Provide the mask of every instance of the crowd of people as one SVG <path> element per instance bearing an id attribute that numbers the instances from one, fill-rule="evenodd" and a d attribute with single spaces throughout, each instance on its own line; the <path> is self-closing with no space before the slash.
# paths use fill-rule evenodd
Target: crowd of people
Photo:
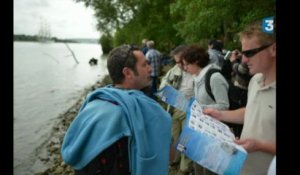
<path id="1" fill-rule="evenodd" d="M 203 109 L 204 113 L 223 122 L 239 124 L 242 128 L 240 136 L 234 142 L 240 145 L 248 152 L 247 158 L 241 170 L 242 175 L 254 174 L 259 175 L 267 174 L 271 163 L 274 167 L 276 151 L 276 35 L 263 32 L 261 22 L 254 22 L 239 33 L 241 45 L 241 51 L 237 49 L 226 54 L 223 53 L 223 43 L 219 40 L 213 39 L 208 42 L 208 50 L 196 44 L 186 45 L 179 45 L 169 53 L 175 64 L 165 75 L 161 75 L 161 62 L 162 54 L 156 49 L 154 40 L 142 39 L 143 46 L 140 48 L 129 45 L 122 45 L 113 49 L 108 56 L 107 67 L 113 83 L 104 87 L 95 90 L 88 95 L 77 116 L 71 124 L 65 135 L 61 151 L 62 156 L 65 162 L 73 167 L 77 175 L 103 174 L 130 175 L 168 175 L 209 175 L 215 173 L 203 167 L 176 150 L 176 144 L 185 123 L 186 113 L 169 105 L 165 108 L 161 106 L 155 94 L 160 89 L 169 85 L 181 92 L 188 99 L 194 97 Z M 229 81 L 239 88 L 241 105 L 239 109 L 231 110 L 228 94 L 230 84 Z M 209 82 L 213 99 L 205 88 L 206 75 L 210 69 L 217 69 L 221 71 L 212 74 Z"/>

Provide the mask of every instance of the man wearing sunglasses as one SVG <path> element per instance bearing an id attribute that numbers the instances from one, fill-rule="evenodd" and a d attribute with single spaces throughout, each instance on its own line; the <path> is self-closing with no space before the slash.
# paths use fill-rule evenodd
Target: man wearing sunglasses
<path id="1" fill-rule="evenodd" d="M 245 28 L 245 30 L 240 33 L 240 39 L 242 47 L 242 60 L 249 67 L 249 71 L 253 76 L 248 87 L 248 98 L 246 107 L 231 111 L 220 111 L 210 108 L 205 109 L 204 112 L 209 115 L 222 121 L 236 123 L 244 125 L 240 139 L 235 141 L 246 149 L 248 153 L 244 166 L 242 167 L 241 174 L 244 175 L 252 174 L 259 175 L 267 174 L 268 168 L 276 152 L 276 38 L 275 33 L 271 34 L 265 33 L 263 31 L 261 22 L 257 22 Z"/>
<path id="2" fill-rule="evenodd" d="M 129 45 L 123 45 L 112 50 L 108 56 L 107 63 L 109 74 L 114 84 L 97 89 L 89 94 L 80 109 L 78 114 L 68 129 L 65 135 L 61 151 L 63 160 L 75 169 L 75 175 L 89 175 L 100 174 L 107 175 L 111 174 L 126 175 L 167 175 L 171 137 L 171 117 L 158 103 L 144 94 L 141 90 L 150 85 L 151 81 L 150 75 L 152 70 L 143 53 L 137 47 L 133 47 Z"/>

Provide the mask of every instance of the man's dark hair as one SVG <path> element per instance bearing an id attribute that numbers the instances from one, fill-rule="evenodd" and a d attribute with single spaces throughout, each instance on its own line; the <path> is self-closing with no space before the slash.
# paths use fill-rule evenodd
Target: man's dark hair
<path id="1" fill-rule="evenodd" d="M 113 84 L 118 84 L 123 82 L 124 80 L 124 76 L 122 72 L 124 67 L 127 67 L 134 71 L 135 75 L 138 75 L 138 73 L 136 69 L 136 65 L 137 59 L 134 57 L 133 52 L 135 50 L 139 50 L 139 48 L 135 46 L 129 45 L 122 45 L 120 46 L 115 48 L 109 53 L 107 61 L 107 66 L 109 74 L 113 82 Z"/>
<path id="2" fill-rule="evenodd" d="M 204 68 L 207 64 L 208 66 L 209 60 L 209 56 L 205 49 L 195 44 L 189 46 L 185 49 L 184 50 L 181 56 L 187 63 L 191 64 L 196 63 L 199 67 Z"/>
<path id="3" fill-rule="evenodd" d="M 220 41 L 215 39 L 211 39 L 208 44 L 212 46 L 212 49 L 218 50 L 218 51 L 222 52 L 223 47 L 223 43 Z"/>

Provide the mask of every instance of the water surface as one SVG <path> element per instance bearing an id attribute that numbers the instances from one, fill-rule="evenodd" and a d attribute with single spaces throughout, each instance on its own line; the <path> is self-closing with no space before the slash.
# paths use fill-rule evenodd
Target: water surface
<path id="1" fill-rule="evenodd" d="M 35 158 L 35 150 L 50 137 L 50 132 L 56 118 L 63 113 L 75 103 L 83 92 L 83 89 L 92 85 L 99 80 L 100 80 L 107 74 L 106 61 L 102 56 L 101 46 L 96 44 L 68 44 L 75 54 L 79 64 L 77 64 L 64 43 L 54 43 L 14 42 L 14 56 L 13 60 L 14 80 L 14 87 L 13 91 L 14 95 L 14 170 L 14 175 L 26 175 L 35 172 L 31 168 Z M 98 60 L 98 66 L 90 66 L 88 62 L 93 57 Z"/>

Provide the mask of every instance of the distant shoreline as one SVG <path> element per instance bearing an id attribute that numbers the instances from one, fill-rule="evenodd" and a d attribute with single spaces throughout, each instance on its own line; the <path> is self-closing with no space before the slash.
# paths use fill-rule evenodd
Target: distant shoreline
<path id="1" fill-rule="evenodd" d="M 52 41 L 53 41 L 57 43 L 86 43 L 95 44 L 99 44 L 99 39 L 95 38 L 74 38 L 62 39 L 55 37 L 48 37 L 50 38 L 45 38 Z M 39 38 L 37 35 L 30 35 L 18 34 L 14 34 L 14 41 L 35 42 L 39 42 L 40 39 Z"/>

